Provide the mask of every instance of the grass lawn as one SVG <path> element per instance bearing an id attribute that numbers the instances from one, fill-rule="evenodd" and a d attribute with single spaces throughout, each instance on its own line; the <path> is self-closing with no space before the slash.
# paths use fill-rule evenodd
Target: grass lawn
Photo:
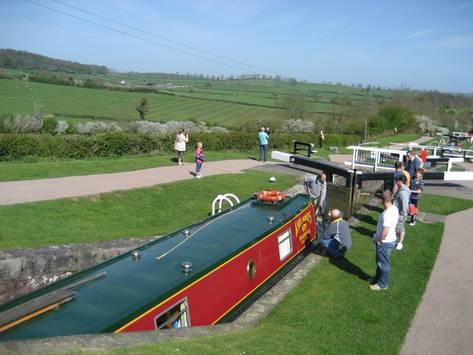
<path id="1" fill-rule="evenodd" d="M 423 193 L 419 204 L 421 212 L 426 212 L 446 215 L 468 209 L 473 207 L 473 201 L 471 200 L 461 199 L 452 197 L 436 195 L 427 193 Z"/>
<path id="2" fill-rule="evenodd" d="M 402 133 L 403 134 L 398 134 L 393 136 L 381 137 L 374 137 L 369 139 L 369 141 L 375 141 L 379 143 L 379 147 L 386 147 L 391 143 L 408 143 L 420 138 L 422 136 L 418 134 L 414 134 Z"/>
<path id="3" fill-rule="evenodd" d="M 375 270 L 374 251 L 371 241 L 376 214 L 370 216 L 353 234 L 353 247 L 349 252 L 346 259 L 334 262 L 324 258 L 320 264 L 309 273 L 299 286 L 295 289 L 258 325 L 245 330 L 220 336 L 197 338 L 185 341 L 173 341 L 130 348 L 122 348 L 112 352 L 116 354 L 152 354 L 159 353 L 212 354 L 314 354 L 381 354 L 398 354 L 404 338 L 426 286 L 439 247 L 444 224 L 425 224 L 419 223 L 415 226 L 416 236 L 408 239 L 403 252 L 394 251 L 392 257 L 392 278 L 388 291 L 376 293 L 368 289 L 367 277 L 373 275 Z"/>
<path id="4" fill-rule="evenodd" d="M 24 161 L 0 162 L 0 181 L 9 181 L 35 179 L 107 173 L 136 170 L 176 164 L 176 154 L 164 154 L 162 155 L 153 155 L 120 157 L 115 159 L 111 158 L 76 160 L 66 160 L 36 159 L 32 161 Z M 249 157 L 257 158 L 259 153 L 255 150 L 249 152 L 227 151 L 214 152 L 210 151 L 206 151 L 206 161 L 213 161 L 231 159 L 245 159 Z M 194 164 L 194 155 L 192 151 L 188 151 L 185 155 L 185 161 Z"/>
<path id="5" fill-rule="evenodd" d="M 242 200 L 248 198 L 251 194 L 265 188 L 282 190 L 296 184 L 296 177 L 270 173 L 277 178 L 277 183 L 268 183 L 269 173 L 249 171 L 242 174 L 212 176 L 199 180 L 184 181 L 147 188 L 103 194 L 97 196 L 4 206 L 0 206 L 0 248 L 22 248 L 75 243 L 84 243 L 132 237 L 162 235 L 207 217 L 211 208 L 211 202 L 219 193 L 233 192 Z"/>

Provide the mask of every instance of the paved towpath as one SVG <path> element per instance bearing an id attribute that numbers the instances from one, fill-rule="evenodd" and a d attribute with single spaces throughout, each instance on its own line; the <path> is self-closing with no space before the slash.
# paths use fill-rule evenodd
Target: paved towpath
<path id="1" fill-rule="evenodd" d="M 10 205 L 14 204 L 75 197 L 124 190 L 147 187 L 160 184 L 190 179 L 194 179 L 192 173 L 195 164 L 186 164 L 182 166 L 170 166 L 108 174 L 102 174 L 46 179 L 6 182 L 0 182 L 0 205 Z M 229 160 L 205 163 L 202 172 L 205 176 L 240 173 L 244 170 L 262 165 L 259 161 L 247 159 Z"/>
<path id="2" fill-rule="evenodd" d="M 473 208 L 446 217 L 445 228 L 439 252 L 424 295 L 406 337 L 401 351 L 401 355 L 442 355 L 473 354 L 473 241 Z M 450 186 L 426 186 L 426 192 L 441 193 L 473 200 L 473 184 L 469 182 L 463 182 L 456 187 Z M 469 170 L 473 169 L 472 164 L 463 166 Z"/>
<path id="3" fill-rule="evenodd" d="M 473 354 L 473 245 L 472 241 L 473 233 L 473 209 L 469 209 L 446 217 L 445 229 L 440 249 L 424 295 L 406 337 L 401 351 L 401 355 L 442 355 Z"/>

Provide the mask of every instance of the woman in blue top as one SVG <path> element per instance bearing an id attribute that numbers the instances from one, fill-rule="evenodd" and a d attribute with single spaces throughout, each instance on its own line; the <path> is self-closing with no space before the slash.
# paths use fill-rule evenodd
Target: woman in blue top
<path id="1" fill-rule="evenodd" d="M 258 134 L 260 151 L 260 155 L 259 160 L 262 161 L 266 162 L 267 160 L 268 151 L 269 137 L 265 130 L 265 127 L 261 127 L 261 131 Z"/>

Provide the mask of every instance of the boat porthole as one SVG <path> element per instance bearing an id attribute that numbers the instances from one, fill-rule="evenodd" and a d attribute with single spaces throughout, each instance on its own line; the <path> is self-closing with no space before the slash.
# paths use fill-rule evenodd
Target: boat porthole
<path id="1" fill-rule="evenodd" d="M 247 272 L 249 279 L 253 279 L 255 277 L 256 273 L 256 262 L 255 264 L 254 260 L 249 260 L 247 266 Z"/>

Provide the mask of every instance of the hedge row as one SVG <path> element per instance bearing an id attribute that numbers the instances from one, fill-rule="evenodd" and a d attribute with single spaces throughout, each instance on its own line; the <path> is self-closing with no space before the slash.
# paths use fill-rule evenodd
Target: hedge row
<path id="1" fill-rule="evenodd" d="M 30 156 L 37 157 L 82 159 L 96 157 L 106 157 L 141 154 L 156 152 L 169 152 L 173 151 L 175 135 L 158 136 L 154 135 L 144 135 L 125 133 L 106 133 L 94 135 L 63 135 L 35 134 L 0 134 L 0 160 L 14 160 Z M 239 150 L 244 151 L 256 148 L 258 143 L 256 134 L 232 132 L 233 133 L 203 133 L 190 135 L 189 147 L 193 147 L 197 141 L 202 141 L 206 150 L 220 151 L 225 150 Z M 292 145 L 292 140 L 297 140 L 317 144 L 318 136 L 314 134 L 270 134 L 270 149 L 283 149 Z M 358 143 L 359 137 L 351 135 L 326 135 L 326 144 L 332 146 L 345 146 Z"/>

